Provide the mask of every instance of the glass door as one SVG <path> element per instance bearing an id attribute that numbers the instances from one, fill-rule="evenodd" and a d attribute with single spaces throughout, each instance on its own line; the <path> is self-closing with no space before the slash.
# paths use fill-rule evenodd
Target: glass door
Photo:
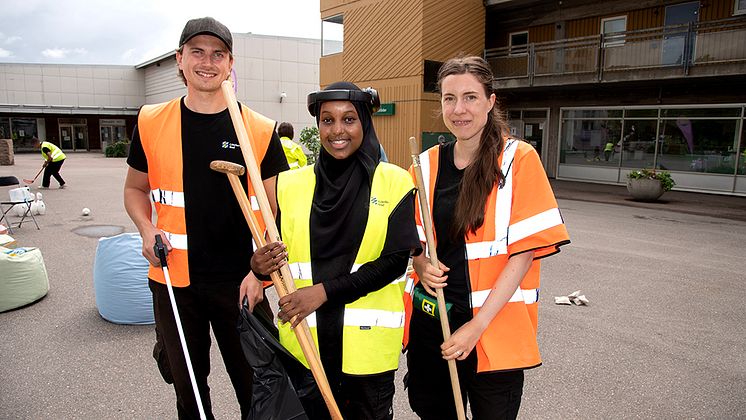
<path id="1" fill-rule="evenodd" d="M 101 126 L 100 131 L 101 129 L 101 148 L 105 150 L 107 146 L 109 146 L 112 142 L 113 144 L 112 129 L 114 127 L 108 126 Z"/>
<path id="2" fill-rule="evenodd" d="M 664 30 L 664 38 L 662 50 L 662 65 L 680 65 L 688 59 L 687 49 L 694 45 L 694 38 L 695 33 L 691 32 L 691 38 L 687 43 L 687 35 L 690 31 L 682 25 L 697 23 L 700 5 L 699 1 L 694 1 L 675 5 L 667 6 L 665 10 L 665 18 L 664 25 L 667 27 L 676 26 L 673 28 Z"/>
<path id="3" fill-rule="evenodd" d="M 61 149 L 68 150 L 73 150 L 73 126 L 69 124 L 59 124 L 60 136 L 60 145 Z"/>
<path id="4" fill-rule="evenodd" d="M 546 119 L 525 119 L 523 127 L 523 138 L 532 145 L 543 160 L 542 149 L 544 141 Z"/>
<path id="5" fill-rule="evenodd" d="M 88 140 L 87 125 L 73 125 L 74 147 L 74 151 L 88 151 Z"/>

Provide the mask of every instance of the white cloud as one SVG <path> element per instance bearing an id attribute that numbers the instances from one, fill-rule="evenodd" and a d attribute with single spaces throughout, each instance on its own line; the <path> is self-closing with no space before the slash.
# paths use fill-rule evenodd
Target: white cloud
<path id="1" fill-rule="evenodd" d="M 23 38 L 19 36 L 9 36 L 4 40 L 4 44 L 9 45 L 21 40 Z"/>
<path id="2" fill-rule="evenodd" d="M 127 50 L 121 55 L 121 59 L 124 61 L 131 61 L 133 57 L 136 50 L 135 48 L 131 48 Z"/>
<path id="3" fill-rule="evenodd" d="M 2 48 L 0 48 L 0 58 L 4 58 L 11 57 L 13 56 L 13 52 Z"/>
<path id="4" fill-rule="evenodd" d="M 59 59 L 65 58 L 69 52 L 69 50 L 64 48 L 55 48 L 51 49 L 46 49 L 41 52 L 42 55 L 48 58 Z"/>
<path id="5" fill-rule="evenodd" d="M 83 56 L 88 54 L 88 51 L 84 48 L 66 49 L 68 48 L 49 48 L 42 51 L 41 54 L 47 58 L 58 59 L 62 59 L 66 58 L 70 55 Z"/>

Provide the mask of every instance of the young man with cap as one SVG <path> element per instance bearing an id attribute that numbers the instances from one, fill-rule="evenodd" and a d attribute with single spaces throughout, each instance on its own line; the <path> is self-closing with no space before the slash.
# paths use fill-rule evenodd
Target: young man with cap
<path id="1" fill-rule="evenodd" d="M 124 189 L 125 208 L 143 237 L 143 254 L 150 262 L 149 285 L 152 292 L 160 354 L 155 355 L 162 371 L 170 371 L 175 388 L 179 418 L 198 418 L 198 410 L 173 314 L 163 272 L 153 249 L 155 235 L 161 235 L 167 248 L 170 277 L 202 402 L 208 418 L 212 417 L 207 379 L 210 368 L 211 326 L 238 399 L 243 418 L 249 413 L 251 403 L 252 372 L 243 355 L 236 326 L 239 313 L 239 287 L 243 279 L 256 279 L 250 271 L 250 258 L 253 252 L 252 238 L 226 177 L 209 169 L 212 160 L 223 160 L 245 164 L 220 85 L 230 77 L 233 62 L 231 33 L 224 25 L 210 17 L 189 20 L 183 29 L 176 54 L 179 73 L 187 88 L 187 95 L 162 104 L 142 106 L 128 160 L 129 167 Z M 245 126 L 251 134 L 255 156 L 260 165 L 265 187 L 272 207 L 276 208 L 275 188 L 276 174 L 288 168 L 279 138 L 274 132 L 275 122 L 241 105 L 241 111 Z M 245 287 L 252 303 L 260 302 L 267 311 L 260 281 L 246 281 Z M 157 212 L 157 225 L 151 223 L 151 199 Z M 244 175 L 242 182 L 249 195 L 254 195 Z"/>

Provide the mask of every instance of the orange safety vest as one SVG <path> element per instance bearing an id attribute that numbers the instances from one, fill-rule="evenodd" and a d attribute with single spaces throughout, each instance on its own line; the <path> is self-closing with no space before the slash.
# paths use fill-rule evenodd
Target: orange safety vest
<path id="1" fill-rule="evenodd" d="M 523 141 L 508 139 L 498 161 L 506 180 L 502 188 L 494 187 L 486 200 L 484 223 L 474 234 L 468 233 L 465 239 L 470 289 L 470 302 L 474 316 L 478 313 L 508 261 L 509 256 L 533 250 L 535 254 L 534 261 L 510 300 L 498 313 L 481 336 L 475 348 L 478 361 L 477 372 L 494 371 L 529 368 L 539 366 L 541 362 L 536 336 L 538 323 L 537 311 L 540 280 L 540 258 L 559 252 L 559 246 L 569 242 L 569 237 L 552 191 L 539 157 L 532 146 Z M 431 213 L 439 163 L 439 146 L 435 146 L 419 155 Z M 404 345 L 407 346 L 412 307 L 411 291 L 418 279 L 415 272 L 406 287 L 405 304 L 407 312 Z M 426 242 L 418 206 L 416 218 L 421 241 Z"/>
<path id="2" fill-rule="evenodd" d="M 174 249 L 168 255 L 168 266 L 172 284 L 176 287 L 185 287 L 190 285 L 188 263 L 188 238 L 186 228 L 184 203 L 182 142 L 181 135 L 181 97 L 168 102 L 154 105 L 146 105 L 141 108 L 138 119 L 138 128 L 141 141 L 148 163 L 148 178 L 151 190 L 151 198 L 155 205 L 157 216 L 157 227 L 163 231 Z M 272 136 L 275 122 L 242 105 L 241 112 L 257 163 L 263 159 Z M 263 223 L 254 191 L 248 182 L 248 194 L 260 225 L 264 229 Z M 162 269 L 151 266 L 148 274 L 149 278 L 162 283 L 166 283 Z"/>

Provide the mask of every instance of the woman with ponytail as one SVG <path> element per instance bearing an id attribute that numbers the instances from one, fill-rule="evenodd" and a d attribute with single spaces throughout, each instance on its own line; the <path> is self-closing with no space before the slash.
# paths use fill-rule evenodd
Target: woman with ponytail
<path id="1" fill-rule="evenodd" d="M 492 85 L 493 77 L 489 65 L 480 57 L 456 57 L 444 63 L 438 74 L 443 121 L 457 141 L 435 146 L 420 155 L 426 191 L 418 193 L 429 201 L 439 264 L 438 268 L 433 267 L 424 253 L 413 258 L 415 287 L 409 287 L 414 303 L 408 312 L 407 348 L 409 401 L 413 410 L 423 419 L 456 419 L 456 414 L 447 365 L 447 360 L 456 359 L 464 405 L 469 402 L 473 419 L 513 419 L 517 417 L 522 395 L 524 371 L 541 365 L 536 338 L 540 259 L 558 252 L 560 246 L 570 241 L 538 154 L 529 143 L 508 137 L 508 126 L 499 113 Z M 420 303 L 438 288 L 443 289 L 447 304 L 452 335 L 444 343 L 436 310 Z M 417 224 L 422 225 L 418 211 Z"/>

